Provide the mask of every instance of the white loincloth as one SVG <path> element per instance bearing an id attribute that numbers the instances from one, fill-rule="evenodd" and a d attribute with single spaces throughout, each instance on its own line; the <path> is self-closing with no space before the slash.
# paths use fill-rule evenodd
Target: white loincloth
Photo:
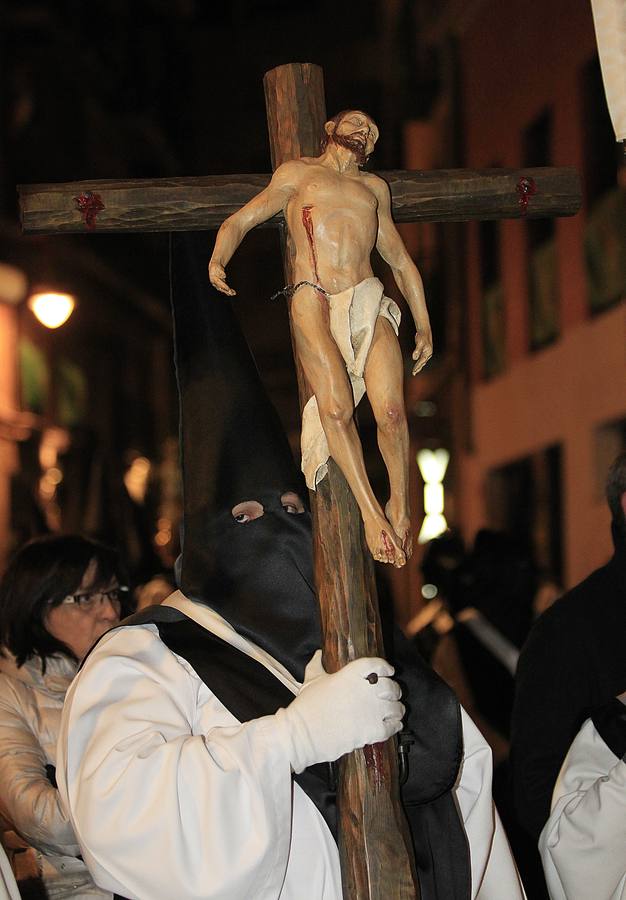
<path id="1" fill-rule="evenodd" d="M 345 362 L 352 388 L 355 408 L 366 391 L 363 373 L 373 338 L 377 319 L 381 316 L 389 320 L 397 336 L 401 317 L 400 309 L 394 301 L 384 295 L 384 286 L 377 277 L 369 277 L 355 286 L 336 294 L 328 295 L 331 334 Z M 302 418 L 301 444 L 302 468 L 308 488 L 314 490 L 327 473 L 328 469 L 329 448 L 321 422 L 316 397 L 312 396 L 304 407 Z"/>

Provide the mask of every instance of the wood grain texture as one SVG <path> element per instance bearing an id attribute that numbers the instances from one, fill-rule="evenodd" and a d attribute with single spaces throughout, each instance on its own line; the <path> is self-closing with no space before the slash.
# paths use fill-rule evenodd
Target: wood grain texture
<path id="1" fill-rule="evenodd" d="M 73 198 L 88 190 L 99 193 L 105 208 L 97 215 L 95 232 L 147 232 L 213 229 L 269 184 L 270 175 L 258 174 L 119 181 L 104 180 L 18 186 L 21 223 L 26 234 L 88 231 Z M 578 174 L 574 168 L 539 168 L 521 170 L 483 170 L 386 171 L 377 173 L 390 185 L 394 217 L 397 222 L 420 221 L 461 221 L 523 217 L 517 186 L 522 177 L 533 177 L 537 191 L 529 200 L 527 218 L 575 215 L 581 204 L 581 189 Z M 293 133 L 274 111 L 277 102 L 295 102 L 303 91 L 288 83 L 282 87 L 265 77 L 265 90 L 271 128 L 275 127 L 289 145 L 289 153 L 298 147 Z M 301 116 L 310 155 L 318 154 L 320 139 L 307 118 Z M 271 139 L 273 160 L 284 162 L 288 157 L 276 137 Z M 320 118 L 321 108 L 310 100 L 307 106 L 308 116 Z M 280 225 L 283 215 L 275 217 L 262 228 Z M 318 89 L 317 76 L 310 75 L 309 82 Z"/>
<path id="2" fill-rule="evenodd" d="M 396 742 L 392 740 L 352 753 L 342 759 L 339 769 L 338 801 L 340 816 L 339 842 L 344 898 L 363 900 L 402 900 L 420 897 L 414 866 L 411 840 L 399 797 Z M 314 542 L 317 584 L 324 637 L 324 663 L 332 672 L 357 657 L 384 655 L 372 560 L 365 542 L 359 510 L 344 477 L 334 461 L 330 458 L 328 475 L 320 484 L 313 498 Z"/>
<path id="3" fill-rule="evenodd" d="M 396 745 L 394 740 L 352 753 L 342 760 L 339 773 L 339 841 L 344 897 L 348 900 L 412 900 L 419 897 L 409 833 L 399 797 Z M 310 496 L 313 514 L 315 572 L 324 639 L 324 665 L 331 672 L 360 656 L 384 656 L 372 560 L 365 542 L 359 509 L 341 472 L 331 458 L 328 475 Z M 296 157 L 317 155 L 326 117 L 321 69 L 307 65 L 289 65 L 267 72 L 264 81 L 273 166 Z M 282 234 L 286 284 L 292 282 L 293 245 L 283 225 Z M 312 394 L 294 350 L 301 410 Z"/>
<path id="4" fill-rule="evenodd" d="M 320 146 L 326 115 L 324 94 L 323 73 L 319 66 L 304 63 L 281 66 L 266 73 L 263 80 L 265 95 L 272 166 L 273 170 L 286 161 L 304 156 L 317 156 L 320 152 Z M 288 115 L 283 114 L 283 110 L 290 110 Z"/>
<path id="5" fill-rule="evenodd" d="M 96 192 L 102 199 L 105 208 L 96 216 L 95 232 L 153 232 L 218 228 L 221 222 L 244 204 L 268 184 L 270 175 L 243 175 L 239 176 L 214 176 L 189 178 L 147 179 L 122 181 L 104 180 L 73 182 L 60 184 L 20 185 L 18 190 L 22 227 L 25 233 L 83 232 L 87 230 L 74 198 L 87 191 Z"/>
<path id="6" fill-rule="evenodd" d="M 526 217 L 531 218 L 575 215 L 581 205 L 581 186 L 577 171 L 572 167 L 554 168 L 547 167 L 518 170 L 497 169 L 477 170 L 388 171 L 379 173 L 389 184 L 392 196 L 394 217 L 397 222 L 421 221 L 457 221 L 482 220 L 524 217 L 517 187 L 522 178 L 533 179 L 537 192 L 529 197 Z"/>

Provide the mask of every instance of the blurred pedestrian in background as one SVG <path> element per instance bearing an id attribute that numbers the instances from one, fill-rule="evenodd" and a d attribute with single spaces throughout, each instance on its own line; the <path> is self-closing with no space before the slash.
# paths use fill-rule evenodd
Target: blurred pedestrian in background
<path id="1" fill-rule="evenodd" d="M 606 484 L 606 495 L 612 518 L 612 530 L 615 552 L 611 560 L 558 600 L 538 619 L 521 654 L 518 670 L 512 732 L 512 769 L 516 807 L 519 819 L 536 841 L 550 813 L 551 798 L 557 776 L 571 743 L 582 724 L 596 710 L 626 690 L 626 655 L 623 650 L 626 628 L 626 452 L 615 460 L 609 471 Z"/>
<path id="2" fill-rule="evenodd" d="M 56 748 L 61 712 L 67 688 L 92 644 L 127 613 L 128 581 L 115 551 L 103 545 L 78 536 L 55 536 L 35 539 L 20 549 L 9 566 L 0 584 L 0 821 L 3 841 L 23 897 L 75 898 L 112 897 L 95 886 L 82 860 L 69 820 L 60 805 L 55 778 Z"/>
<path id="3" fill-rule="evenodd" d="M 530 898 L 537 900 L 544 896 L 543 876 L 535 845 L 521 829 L 514 814 L 509 769 L 510 731 L 515 689 L 515 677 L 520 651 L 534 618 L 538 592 L 538 574 L 532 554 L 525 543 L 503 532 L 485 529 L 477 532 L 471 552 L 465 556 L 460 553 L 458 539 L 455 543 L 457 553 L 451 554 L 452 544 L 449 540 L 442 546 L 432 543 L 423 563 L 425 586 L 432 582 L 441 584 L 441 591 L 439 606 L 427 623 L 423 623 L 417 639 L 418 646 L 430 645 L 433 668 L 453 689 L 491 747 L 493 758 L 493 794 Z M 438 564 L 442 557 L 445 565 Z"/>
<path id="4" fill-rule="evenodd" d="M 420 566 L 423 581 L 422 596 L 426 602 L 420 610 L 405 626 L 406 637 L 412 638 L 420 654 L 426 661 L 430 662 L 442 637 L 450 631 L 454 623 L 449 611 L 450 607 L 449 596 L 455 592 L 459 568 L 465 560 L 466 553 L 462 538 L 451 530 L 428 542 Z"/>
<path id="5" fill-rule="evenodd" d="M 560 768 L 573 740 L 584 721 L 626 689 L 626 657 L 623 650 L 626 624 L 626 454 L 621 454 L 609 469 L 606 485 L 606 494 L 612 518 L 612 530 L 615 552 L 610 561 L 556 601 L 538 618 L 520 655 L 516 678 L 516 690 L 512 720 L 511 772 L 516 818 L 535 846 L 550 813 L 552 795 Z M 524 873 L 527 884 L 529 879 L 527 869 Z M 540 858 L 534 853 L 537 867 Z"/>
<path id="6" fill-rule="evenodd" d="M 451 685 L 491 746 L 495 769 L 508 758 L 511 714 L 514 694 L 514 680 L 519 652 L 528 632 L 532 619 L 532 605 L 536 588 L 536 571 L 530 554 L 522 544 L 504 533 L 485 529 L 478 532 L 471 552 L 457 568 L 447 587 L 448 607 L 455 625 L 439 642 L 432 656 L 433 668 Z"/>

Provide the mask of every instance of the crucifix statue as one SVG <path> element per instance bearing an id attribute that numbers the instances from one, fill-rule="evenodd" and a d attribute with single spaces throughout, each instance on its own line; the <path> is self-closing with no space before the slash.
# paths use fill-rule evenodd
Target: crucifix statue
<path id="1" fill-rule="evenodd" d="M 301 407 L 315 394 L 322 422 L 331 434 L 327 476 L 317 483 L 312 499 L 316 584 L 324 636 L 324 663 L 333 672 L 356 657 L 383 655 L 371 554 L 397 565 L 410 553 L 402 456 L 385 458 L 393 480 L 392 501 L 384 514 L 371 494 L 352 420 L 353 398 L 348 388 L 345 362 L 332 335 L 329 311 L 333 296 L 346 294 L 355 310 L 361 307 L 351 296 L 372 277 L 368 255 L 376 243 L 390 262 L 415 319 L 418 333 L 413 370 L 419 369 L 431 354 L 430 333 L 419 277 L 396 236 L 390 213 L 396 221 L 449 221 L 571 215 L 580 207 L 580 186 L 574 169 L 549 169 L 381 173 L 391 192 L 377 176 L 359 171 L 358 158 L 374 144 L 378 132 L 371 118 L 356 110 L 327 123 L 321 68 L 307 64 L 288 64 L 269 71 L 264 79 L 274 180 L 264 174 L 133 181 L 112 181 L 20 186 L 22 227 L 29 233 L 205 230 L 222 226 L 225 219 L 253 210 L 249 227 L 268 218 L 281 232 Z M 396 748 L 393 740 L 344 756 L 339 769 L 340 849 L 344 896 L 353 900 L 405 900 L 419 896 L 403 812 L 399 802 Z M 400 413 L 401 384 L 393 314 L 374 315 L 372 345 L 363 372 L 373 403 Z M 211 279 L 228 291 L 220 268 L 228 262 L 239 241 L 221 233 L 213 260 Z M 318 158 L 321 137 L 349 137 L 355 134 L 352 150 L 333 139 Z M 379 372 L 393 381 L 387 394 L 367 375 Z M 335 406 L 331 390 L 342 384 Z"/>
<path id="2" fill-rule="evenodd" d="M 276 169 L 269 186 L 221 224 L 208 271 L 213 286 L 230 297 L 236 293 L 225 281 L 225 268 L 247 231 L 282 211 L 295 247 L 294 282 L 282 290 L 291 297 L 291 320 L 296 351 L 313 392 L 303 411 L 302 440 L 302 468 L 311 491 L 326 473 L 328 455 L 332 456 L 346 478 L 359 507 L 370 552 L 376 561 L 402 566 L 412 553 L 409 501 L 409 438 L 403 398 L 403 362 L 397 339 L 400 312 L 394 301 L 384 296 L 382 283 L 373 275 L 370 258 L 374 245 L 391 267 L 397 283 L 412 312 L 416 331 L 412 373 L 416 374 L 432 356 L 432 339 L 421 276 L 403 243 L 393 221 L 388 185 L 379 176 L 361 170 L 373 151 L 380 132 L 372 117 L 359 110 L 346 110 L 325 123 L 321 156 L 285 162 Z M 352 412 L 366 389 L 377 424 L 379 446 L 388 470 L 391 495 L 383 513 L 369 482 Z"/>

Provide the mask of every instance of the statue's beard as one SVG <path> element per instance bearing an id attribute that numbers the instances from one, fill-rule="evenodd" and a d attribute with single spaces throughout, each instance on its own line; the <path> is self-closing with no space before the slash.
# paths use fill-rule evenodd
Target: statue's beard
<path id="1" fill-rule="evenodd" d="M 355 154 L 357 164 L 361 167 L 366 164 L 368 157 L 366 153 L 366 145 L 359 140 L 354 139 L 349 136 L 335 134 L 332 135 L 332 141 L 336 144 L 344 147 L 351 151 Z"/>

